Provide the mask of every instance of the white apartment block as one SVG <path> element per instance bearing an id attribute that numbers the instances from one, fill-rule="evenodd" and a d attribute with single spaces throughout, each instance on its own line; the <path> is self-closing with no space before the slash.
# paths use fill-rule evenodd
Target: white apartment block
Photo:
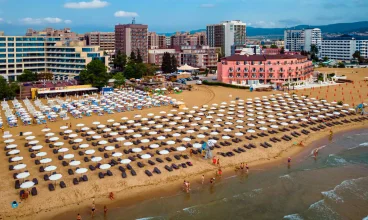
<path id="1" fill-rule="evenodd" d="M 284 33 L 284 40 L 285 50 L 290 51 L 307 51 L 309 52 L 311 48 L 311 45 L 316 45 L 319 50 L 321 49 L 322 39 L 322 34 L 320 29 L 316 28 L 312 29 L 298 30 L 285 30 Z"/>
<path id="2" fill-rule="evenodd" d="M 10 81 L 15 81 L 18 75 L 21 75 L 25 70 L 29 70 L 33 72 L 49 72 L 53 73 L 55 79 L 62 79 L 73 78 L 78 75 L 82 70 L 86 68 L 87 64 L 94 59 L 100 59 L 108 67 L 108 57 L 104 55 L 103 51 L 99 49 L 99 46 L 85 46 L 85 43 L 81 41 L 75 42 L 63 42 L 60 37 L 23 36 L 0 36 L 0 75 Z"/>
<path id="3" fill-rule="evenodd" d="M 230 56 L 232 51 L 232 47 L 246 44 L 245 43 L 246 37 L 246 23 L 244 23 L 239 20 L 234 20 L 230 21 L 225 21 L 218 24 L 211 25 L 207 25 L 207 42 L 210 47 L 219 47 L 222 49 L 222 53 L 226 56 Z"/>
<path id="4" fill-rule="evenodd" d="M 365 58 L 368 58 L 368 37 L 364 36 L 355 36 L 343 35 L 343 36 L 331 38 L 327 38 L 322 40 L 322 44 L 321 55 L 323 57 L 327 57 L 331 59 L 340 60 L 349 60 L 353 59 L 352 55 L 353 55 L 355 51 L 360 51 L 361 55 Z"/>

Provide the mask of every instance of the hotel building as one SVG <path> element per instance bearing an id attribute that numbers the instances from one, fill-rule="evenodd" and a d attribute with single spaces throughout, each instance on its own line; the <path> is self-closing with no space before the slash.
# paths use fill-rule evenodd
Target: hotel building
<path id="1" fill-rule="evenodd" d="M 70 42 L 64 41 L 59 37 L 24 36 L 0 36 L 0 75 L 9 80 L 10 81 L 15 81 L 18 75 L 21 75 L 25 70 L 29 70 L 33 72 L 50 72 L 54 74 L 54 79 L 62 79 L 73 78 L 78 75 L 82 70 L 86 68 L 87 64 L 94 59 L 100 59 L 107 67 L 108 61 L 107 57 L 104 56 L 103 51 L 99 50 L 99 46 L 85 46 L 83 41 Z"/>
<path id="2" fill-rule="evenodd" d="M 230 56 L 235 47 L 240 45 L 244 45 L 246 40 L 246 24 L 238 20 L 233 20 L 231 21 L 225 21 L 218 24 L 211 25 L 207 25 L 206 31 L 207 37 L 207 42 L 210 47 L 221 47 L 222 53 L 226 56 Z"/>
<path id="3" fill-rule="evenodd" d="M 222 82 L 230 84 L 245 85 L 250 85 L 256 83 L 264 83 L 264 84 L 272 82 L 304 80 L 310 78 L 313 74 L 313 66 L 311 61 L 308 61 L 307 57 L 299 55 L 254 55 L 250 56 L 244 55 L 233 55 L 233 56 L 222 58 L 221 61 L 217 63 L 218 72 L 217 79 Z"/>
<path id="4" fill-rule="evenodd" d="M 319 50 L 321 49 L 322 39 L 321 29 L 315 28 L 314 29 L 296 30 L 285 30 L 284 33 L 284 44 L 285 50 L 290 51 L 307 51 L 309 52 L 312 44 L 316 45 Z"/>
<path id="5" fill-rule="evenodd" d="M 355 51 L 360 51 L 361 56 L 367 59 L 368 57 L 368 36 L 357 36 L 343 35 L 339 37 L 328 38 L 324 38 L 322 41 L 321 57 L 327 57 L 331 59 L 342 60 L 349 60 L 353 59 L 352 55 L 353 55 Z"/>
<path id="6" fill-rule="evenodd" d="M 136 24 L 126 24 L 122 25 L 120 24 L 115 26 L 115 48 L 116 52 L 120 51 L 128 56 L 133 52 L 137 55 L 138 50 L 143 59 L 143 62 L 148 63 L 148 25 Z"/>
<path id="7" fill-rule="evenodd" d="M 91 32 L 85 34 L 86 44 L 86 45 L 91 46 L 100 46 L 100 50 L 102 50 L 108 53 L 114 53 L 115 49 L 115 33 L 113 32 Z"/>

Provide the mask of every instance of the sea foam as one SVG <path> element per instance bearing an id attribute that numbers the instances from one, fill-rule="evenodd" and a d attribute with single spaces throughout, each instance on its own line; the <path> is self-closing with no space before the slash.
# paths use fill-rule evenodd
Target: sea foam
<path id="1" fill-rule="evenodd" d="M 291 215 L 287 215 L 283 217 L 283 219 L 296 220 L 303 220 L 303 218 L 298 214 L 289 214 Z"/>

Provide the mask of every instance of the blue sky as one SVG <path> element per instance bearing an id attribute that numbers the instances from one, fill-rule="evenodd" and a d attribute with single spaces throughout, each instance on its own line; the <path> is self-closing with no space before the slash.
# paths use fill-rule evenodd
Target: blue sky
<path id="1" fill-rule="evenodd" d="M 288 27 L 300 24 L 318 25 L 345 22 L 350 22 L 368 20 L 368 0 L 0 0 L 0 30 L 5 29 L 6 32 L 18 32 L 15 30 L 24 30 L 29 27 L 40 29 L 46 27 L 70 27 L 79 32 L 85 29 L 106 30 L 113 30 L 114 25 L 118 23 L 130 23 L 133 16 L 138 23 L 148 24 L 150 30 L 160 32 L 172 32 L 182 30 L 191 30 L 205 28 L 206 24 L 217 23 L 222 20 L 239 19 L 254 27 Z"/>

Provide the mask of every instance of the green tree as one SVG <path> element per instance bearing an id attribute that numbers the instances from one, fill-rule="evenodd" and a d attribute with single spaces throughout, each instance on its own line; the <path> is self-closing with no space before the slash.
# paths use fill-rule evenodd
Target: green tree
<path id="1" fill-rule="evenodd" d="M 18 92 L 19 91 L 19 87 L 17 83 L 7 83 L 6 79 L 4 77 L 0 76 L 0 100 L 7 99 L 9 100 L 14 98 Z"/>
<path id="2" fill-rule="evenodd" d="M 163 55 L 161 67 L 161 70 L 165 73 L 171 73 L 172 67 L 171 58 L 169 53 L 165 52 Z"/>
<path id="3" fill-rule="evenodd" d="M 338 64 L 338 68 L 345 68 L 345 64 L 343 62 L 339 62 Z"/>
<path id="4" fill-rule="evenodd" d="M 120 71 L 124 71 L 124 69 L 127 63 L 127 57 L 124 53 L 123 55 L 120 50 L 119 50 L 117 54 L 115 56 L 113 60 L 114 68 Z"/>
<path id="5" fill-rule="evenodd" d="M 50 72 L 42 72 L 37 74 L 37 79 L 40 80 L 52 80 L 54 75 Z"/>
<path id="6" fill-rule="evenodd" d="M 177 61 L 177 60 L 174 54 L 171 56 L 170 62 L 171 60 L 171 72 L 176 72 L 177 70 L 177 64 L 178 66 Z"/>
<path id="7" fill-rule="evenodd" d="M 326 55 L 323 59 L 324 62 L 328 61 L 329 59 Z"/>
<path id="8" fill-rule="evenodd" d="M 103 62 L 97 59 L 94 59 L 96 60 L 92 60 L 87 66 L 86 69 L 82 70 L 79 76 L 79 77 L 81 84 L 90 84 L 95 87 L 99 88 L 99 89 L 106 85 L 107 85 L 110 75 L 107 73 L 107 69 Z"/>
<path id="9" fill-rule="evenodd" d="M 148 64 L 144 64 L 146 69 L 146 74 L 145 72 L 144 76 L 152 76 L 154 75 L 156 71 L 156 67 L 154 65 Z"/>
<path id="10" fill-rule="evenodd" d="M 311 46 L 310 53 L 312 54 L 316 54 L 314 55 L 318 54 L 319 51 L 317 46 L 314 44 L 312 44 Z"/>
<path id="11" fill-rule="evenodd" d="M 133 50 L 130 55 L 129 60 L 130 62 L 134 62 L 134 64 L 137 60 L 136 56 Z"/>
<path id="12" fill-rule="evenodd" d="M 33 73 L 32 71 L 28 70 L 24 70 L 24 72 L 16 78 L 20 82 L 28 82 L 37 81 L 37 73 Z"/>
<path id="13" fill-rule="evenodd" d="M 273 49 L 277 49 L 278 48 L 277 45 L 273 44 L 269 47 Z"/>
<path id="14" fill-rule="evenodd" d="M 280 54 L 285 54 L 285 50 L 284 47 L 281 47 L 280 52 Z"/>
<path id="15" fill-rule="evenodd" d="M 136 61 L 136 63 L 143 63 L 143 60 L 139 50 L 138 51 Z"/>
<path id="16" fill-rule="evenodd" d="M 267 47 L 268 46 L 264 45 L 263 44 L 262 49 L 267 49 Z"/>
<path id="17" fill-rule="evenodd" d="M 353 55 L 352 56 L 353 58 L 358 60 L 360 64 L 361 63 L 364 61 L 364 60 L 362 56 L 361 55 L 360 51 L 355 51 Z"/>
<path id="18" fill-rule="evenodd" d="M 126 78 L 125 78 L 123 73 L 121 72 L 116 73 L 112 78 L 116 81 L 114 81 L 114 86 L 116 87 L 120 87 L 120 86 L 125 84 Z"/>
<path id="19" fill-rule="evenodd" d="M 133 79 L 131 78 L 138 79 L 142 77 L 142 69 L 139 67 L 137 67 L 141 65 L 142 64 L 137 64 L 133 63 L 128 65 L 127 66 L 124 72 L 124 76 L 128 79 Z"/>

